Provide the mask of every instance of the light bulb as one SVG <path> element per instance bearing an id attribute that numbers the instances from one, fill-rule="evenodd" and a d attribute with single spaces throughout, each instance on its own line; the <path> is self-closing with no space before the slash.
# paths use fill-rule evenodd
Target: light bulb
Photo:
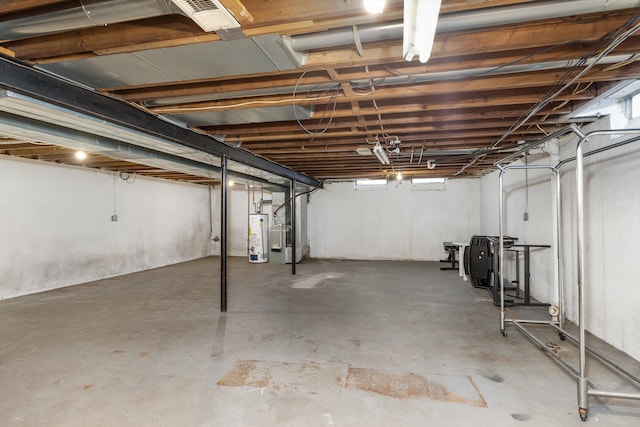
<path id="1" fill-rule="evenodd" d="M 78 160 L 82 160 L 86 159 L 87 155 L 85 152 L 81 151 L 77 151 L 75 154 L 75 156 Z"/>
<path id="2" fill-rule="evenodd" d="M 367 12 L 373 14 L 379 14 L 383 13 L 386 1 L 387 0 L 364 0 L 364 7 Z"/>
<path id="3" fill-rule="evenodd" d="M 402 173 L 399 171 L 398 170 L 397 177 L 397 181 L 402 181 L 403 177 L 402 178 Z"/>

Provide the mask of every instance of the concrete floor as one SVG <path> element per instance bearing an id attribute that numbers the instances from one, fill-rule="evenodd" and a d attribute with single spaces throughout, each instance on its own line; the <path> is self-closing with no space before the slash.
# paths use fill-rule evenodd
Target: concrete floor
<path id="1" fill-rule="evenodd" d="M 499 333 L 498 310 L 490 303 L 487 292 L 462 281 L 454 271 L 439 271 L 441 264 L 428 262 L 306 261 L 299 265 L 297 276 L 290 276 L 291 266 L 251 265 L 243 258 L 230 258 L 228 314 L 219 313 L 219 259 L 209 258 L 0 302 L 0 426 L 527 426 L 640 425 L 640 401 L 591 399 L 588 424 L 578 421 L 575 379 L 512 326 L 506 339 Z M 595 383 L 610 391 L 634 390 L 626 381 L 594 362 L 588 364 Z M 535 330 L 563 356 L 575 357 L 575 348 L 544 327 Z M 640 372 L 640 364 L 595 339 L 590 344 L 607 352 L 633 372 Z M 513 317 L 544 317 L 545 309 L 520 307 Z"/>

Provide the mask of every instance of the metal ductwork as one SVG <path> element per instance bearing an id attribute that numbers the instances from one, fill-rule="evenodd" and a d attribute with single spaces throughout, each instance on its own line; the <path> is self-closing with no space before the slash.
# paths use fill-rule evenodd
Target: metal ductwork
<path id="1" fill-rule="evenodd" d="M 0 40 L 11 40 L 99 26 L 173 14 L 180 14 L 191 18 L 202 28 L 206 31 L 223 30 L 240 27 L 232 15 L 223 7 L 218 0 L 202 0 L 195 2 L 187 0 L 76 0 L 75 6 L 47 12 L 37 15 L 18 14 L 22 16 L 0 22 Z"/>
<path id="2" fill-rule="evenodd" d="M 606 12 L 636 7 L 640 7 L 640 0 L 567 0 L 563 1 L 539 1 L 530 3 L 488 8 L 448 14 L 440 16 L 437 27 L 437 32 L 445 32 L 467 30 L 539 20 L 592 13 Z M 317 33 L 293 36 L 287 39 L 292 50 L 296 52 L 302 52 L 356 44 L 356 36 L 362 43 L 398 39 L 403 37 L 403 21 L 395 21 L 390 23 L 358 26 L 358 28 L 348 27 Z M 357 36 L 353 34 L 357 30 Z"/>
<path id="3" fill-rule="evenodd" d="M 482 77 L 494 75 L 500 75 L 520 73 L 535 71 L 561 69 L 566 69 L 574 67 L 585 67 L 596 63 L 601 64 L 614 64 L 640 60 L 636 55 L 612 55 L 596 60 L 594 57 L 584 61 L 579 59 L 572 60 L 552 61 L 529 64 L 518 64 L 508 65 L 501 67 L 487 67 L 436 72 L 403 76 L 386 77 L 384 80 L 376 84 L 376 87 L 410 84 L 478 77 Z M 368 80 L 352 80 L 350 83 L 355 86 L 366 86 L 370 84 Z"/>
<path id="4" fill-rule="evenodd" d="M 0 128 L 3 134 L 12 136 L 18 140 L 29 142 L 37 141 L 75 150 L 81 150 L 111 158 L 192 175 L 209 178 L 218 177 L 221 172 L 220 166 L 209 163 L 135 145 L 110 138 L 60 126 L 35 119 L 19 116 L 4 112 L 0 112 Z M 263 188 L 281 192 L 285 185 L 268 181 L 263 178 L 228 169 L 228 175 L 238 180 L 262 184 Z"/>
<path id="5" fill-rule="evenodd" d="M 73 7 L 33 16 L 27 16 L 6 21 L 0 22 L 0 39 L 19 39 L 34 36 L 105 25 L 158 16 L 179 13 L 170 0 L 81 0 Z"/>

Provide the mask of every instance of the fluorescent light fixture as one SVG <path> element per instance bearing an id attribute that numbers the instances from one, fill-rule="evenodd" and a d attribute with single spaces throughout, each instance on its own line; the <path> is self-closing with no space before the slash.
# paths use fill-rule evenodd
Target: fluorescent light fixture
<path id="1" fill-rule="evenodd" d="M 380 144 L 376 144 L 373 149 L 373 152 L 380 162 L 381 164 L 386 165 L 390 164 L 389 158 L 388 158 L 387 154 L 384 149 Z"/>
<path id="2" fill-rule="evenodd" d="M 356 181 L 356 186 L 378 186 L 385 185 L 389 182 L 385 179 L 359 179 L 357 180 Z"/>
<path id="3" fill-rule="evenodd" d="M 403 55 L 406 61 L 411 61 L 417 54 L 421 63 L 427 62 L 431 54 L 441 4 L 441 0 L 404 0 L 403 46 Z"/>
<path id="4" fill-rule="evenodd" d="M 367 12 L 373 14 L 379 14 L 383 13 L 386 2 L 386 0 L 364 0 L 364 7 Z"/>
<path id="5" fill-rule="evenodd" d="M 356 151 L 359 155 L 364 156 L 370 155 L 372 154 L 371 150 L 367 147 L 360 147 L 356 149 Z"/>
<path id="6" fill-rule="evenodd" d="M 442 184 L 446 183 L 446 178 L 413 178 L 412 180 L 412 184 Z"/>

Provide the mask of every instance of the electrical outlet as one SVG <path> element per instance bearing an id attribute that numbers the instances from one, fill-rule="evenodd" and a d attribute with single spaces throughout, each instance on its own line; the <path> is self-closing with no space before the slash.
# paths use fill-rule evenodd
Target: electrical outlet
<path id="1" fill-rule="evenodd" d="M 118 216 L 115 214 L 111 216 L 111 221 L 114 222 L 118 221 Z"/>

